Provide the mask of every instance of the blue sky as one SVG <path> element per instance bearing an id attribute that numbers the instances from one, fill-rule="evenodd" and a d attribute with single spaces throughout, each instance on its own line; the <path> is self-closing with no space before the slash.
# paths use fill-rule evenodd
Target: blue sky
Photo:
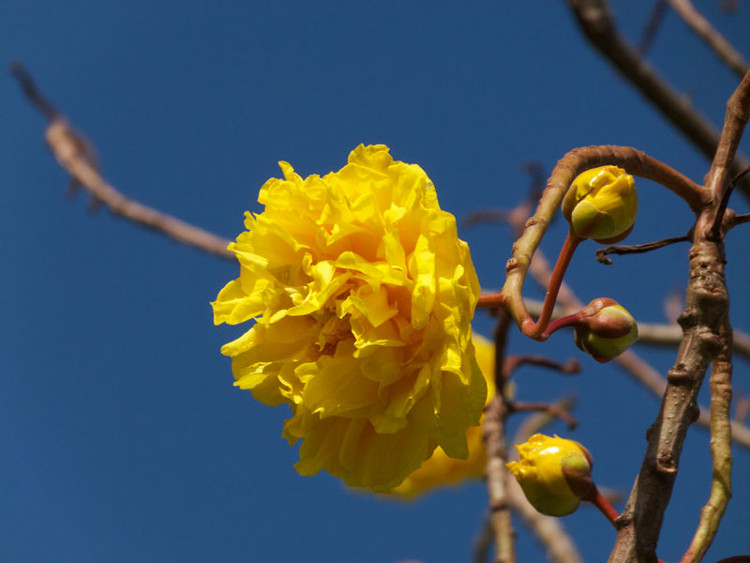
<path id="1" fill-rule="evenodd" d="M 67 179 L 42 143 L 44 121 L 24 100 L 8 74 L 0 80 L 0 248 L 5 266 L 0 279 L 4 325 L 0 351 L 0 559 L 15 562 L 224 561 L 395 562 L 413 558 L 430 563 L 466 561 L 483 518 L 487 498 L 481 483 L 439 492 L 407 505 L 349 491 L 327 474 L 303 479 L 292 468 L 298 454 L 280 438 L 286 408 L 268 408 L 234 387 L 228 360 L 219 354 L 220 345 L 239 334 L 237 327 L 213 327 L 209 303 L 238 268 L 100 212 L 87 213 L 85 197 L 65 198 Z M 634 145 L 700 181 L 709 163 L 586 45 L 562 1 L 512 2 L 148 2 L 9 2 L 0 23 L 0 63 L 22 60 L 51 99 L 97 147 L 105 178 L 131 197 L 231 239 L 241 231 L 244 210 L 258 211 L 257 190 L 285 159 L 302 175 L 338 170 L 358 143 L 386 143 L 396 159 L 419 163 L 435 182 L 442 207 L 460 218 L 479 208 L 514 206 L 529 185 L 521 166 L 533 158 L 549 170 L 566 151 L 585 144 Z M 628 492 L 642 460 L 645 431 L 657 412 L 658 401 L 617 369 L 581 357 L 568 334 L 558 334 L 542 346 L 513 335 L 510 350 L 581 359 L 585 372 L 572 380 L 528 369 L 517 373 L 518 393 L 525 400 L 551 400 L 571 391 L 578 396 L 581 425 L 573 434 L 554 424 L 549 429 L 586 443 L 596 460 L 595 477 L 600 484 Z M 664 296 L 686 286 L 686 245 L 679 245 L 649 255 L 616 259 L 608 269 L 595 262 L 591 245 L 580 249 L 567 279 L 584 301 L 603 295 L 614 297 L 642 321 L 662 322 Z M 670 12 L 648 58 L 717 125 L 737 81 Z M 677 561 L 688 544 L 709 488 L 708 434 L 692 428 L 658 552 L 664 561 Z M 631 240 L 636 243 L 682 234 L 691 226 L 686 206 L 658 186 L 640 182 L 641 211 Z M 736 494 L 708 561 L 750 551 L 747 535 L 750 453 L 738 449 L 735 462 Z M 460 233 L 469 243 L 483 287 L 499 287 L 512 240 L 504 227 L 482 226 Z M 749 238 L 739 229 L 729 234 L 728 275 L 735 327 L 747 331 Z M 615 538 L 607 522 L 591 508 L 563 519 L 587 561 L 604 561 Z M 728 17 L 711 1 L 698 4 L 742 52 L 750 54 L 747 5 Z M 648 16 L 652 1 L 612 2 L 622 30 L 635 41 Z M 519 523 L 519 560 L 540 561 L 544 557 Z M 662 374 L 671 366 L 675 351 L 639 348 Z M 542 244 L 549 256 L 555 255 L 565 233 L 558 223 Z M 746 361 L 736 362 L 737 389 L 750 393 Z M 488 335 L 492 323 L 480 313 L 475 326 Z M 736 196 L 732 206 L 747 213 L 747 202 Z"/>

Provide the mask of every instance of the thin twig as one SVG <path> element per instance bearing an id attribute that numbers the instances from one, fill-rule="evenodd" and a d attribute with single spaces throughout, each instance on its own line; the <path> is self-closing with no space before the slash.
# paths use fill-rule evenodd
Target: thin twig
<path id="1" fill-rule="evenodd" d="M 666 379 L 635 352 L 631 348 L 615 358 L 614 362 L 642 384 L 656 396 L 661 397 L 666 389 L 667 383 Z M 682 337 L 682 329 L 677 325 L 663 325 L 638 322 L 639 343 L 644 344 L 678 346 Z M 552 318 L 558 318 L 584 306 L 567 285 L 563 284 L 559 300 L 564 307 L 557 308 Z M 732 420 L 732 438 L 734 442 L 746 448 L 750 448 L 750 428 L 740 420 Z M 537 251 L 529 271 L 534 278 L 539 278 L 541 285 L 545 284 L 549 269 L 542 251 Z M 733 342 L 733 353 L 750 358 L 750 335 L 735 330 Z M 701 426 L 710 427 L 708 409 L 701 406 L 698 421 Z M 538 314 L 542 306 L 540 301 L 530 299 L 525 302 L 531 314 Z"/>
<path id="2" fill-rule="evenodd" d="M 732 212 L 727 213 L 728 204 L 733 190 L 739 180 L 750 172 L 750 166 L 735 176 L 729 184 L 723 194 L 713 223 L 709 232 L 709 237 L 715 239 L 721 236 L 721 230 L 723 226 L 727 230 L 735 226 L 737 216 Z"/>
<path id="3" fill-rule="evenodd" d="M 673 9 L 679 14 L 691 30 L 704 40 L 719 58 L 726 63 L 741 79 L 748 70 L 748 65 L 742 56 L 710 23 L 705 17 L 697 11 L 690 0 L 667 0 Z"/>
<path id="4" fill-rule="evenodd" d="M 521 444 L 527 441 L 530 437 L 555 420 L 558 417 L 547 411 L 538 411 L 532 415 L 527 416 L 518 428 L 513 438 L 513 444 Z M 560 409 L 570 412 L 575 405 L 576 401 L 575 396 L 567 396 L 553 404 Z"/>
<path id="5" fill-rule="evenodd" d="M 484 520 L 480 531 L 474 543 L 474 548 L 472 552 L 472 563 L 487 563 L 489 557 L 490 549 L 493 544 L 493 532 L 490 518 L 487 516 Z"/>
<path id="6" fill-rule="evenodd" d="M 15 62 L 8 67 L 10 72 L 17 80 L 29 102 L 40 110 L 47 119 L 51 121 L 62 117 L 58 110 L 54 106 L 40 91 L 37 87 L 32 77 L 21 63 Z"/>
<path id="7" fill-rule="evenodd" d="M 730 222 L 730 228 L 750 222 L 750 214 L 738 214 L 733 217 Z"/>
<path id="8" fill-rule="evenodd" d="M 480 224 L 489 223 L 504 223 L 508 221 L 510 212 L 511 214 L 513 210 L 499 209 L 481 209 L 468 214 L 461 219 L 461 228 L 466 229 L 470 229 Z"/>
<path id="9" fill-rule="evenodd" d="M 520 402 L 514 401 L 508 404 L 508 413 L 530 411 L 545 412 L 559 419 L 567 424 L 568 428 L 572 430 L 577 427 L 578 423 L 577 419 L 567 411 L 554 404 L 539 402 Z"/>
<path id="10" fill-rule="evenodd" d="M 627 373 L 635 378 L 658 397 L 662 397 L 667 384 L 666 379 L 631 349 L 616 357 L 614 362 L 624 368 Z M 678 346 L 682 338 L 682 329 L 677 325 L 662 325 L 639 323 L 639 342 L 649 344 Z M 581 309 L 584 305 L 564 281 L 558 295 L 558 301 L 562 306 L 553 312 L 553 318 L 558 318 Z M 541 287 L 548 286 L 551 269 L 548 261 L 541 250 L 537 249 L 529 267 L 529 272 Z M 732 439 L 736 443 L 750 449 L 750 427 L 735 419 L 732 423 Z M 733 352 L 750 359 L 750 335 L 734 330 Z M 527 298 L 526 304 L 530 313 L 536 315 L 541 312 L 542 302 Z M 704 407 L 700 407 L 698 423 L 705 427 L 709 426 L 708 410 Z"/>
<path id="11" fill-rule="evenodd" d="M 505 223 L 511 226 L 517 232 L 518 225 L 522 225 L 528 216 L 535 203 L 539 198 L 545 186 L 546 176 L 544 167 L 538 161 L 532 160 L 525 163 L 522 168 L 530 177 L 530 185 L 524 200 L 512 209 L 483 209 L 472 212 L 462 219 L 461 226 L 466 229 L 472 228 L 483 223 Z"/>
<path id="12" fill-rule="evenodd" d="M 227 249 L 230 241 L 171 216 L 129 199 L 105 181 L 96 169 L 82 136 L 73 130 L 64 118 L 39 91 L 28 73 L 20 63 L 15 63 L 12 68 L 13 75 L 18 79 L 26 96 L 50 121 L 45 134 L 46 141 L 59 163 L 77 183 L 81 185 L 97 200 L 102 202 L 115 215 L 170 237 L 182 243 L 228 260 L 235 260 L 235 254 Z"/>
<path id="13" fill-rule="evenodd" d="M 616 68 L 679 130 L 707 157 L 712 159 L 719 143 L 719 134 L 715 127 L 696 111 L 685 97 L 679 94 L 658 75 L 656 71 L 647 64 L 636 50 L 627 43 L 617 30 L 608 3 L 604 0 L 567 0 L 583 32 L 598 51 Z M 743 156 L 737 155 L 731 169 L 736 173 L 748 166 L 750 162 Z M 741 184 L 740 188 L 745 197 L 750 197 L 750 181 L 746 177 Z"/>
<path id="14" fill-rule="evenodd" d="M 711 167 L 704 180 L 705 186 L 712 191 L 717 203 L 723 199 L 725 193 L 730 189 L 730 185 L 727 181 L 730 174 L 740 175 L 745 169 L 749 168 L 750 164 L 741 167 L 735 171 L 731 166 L 737 151 L 742 134 L 749 117 L 750 99 L 750 72 L 745 75 L 737 88 L 727 101 L 724 125 L 721 134 L 721 141 L 717 147 Z"/>
<path id="15" fill-rule="evenodd" d="M 650 48 L 663 21 L 667 6 L 666 0 L 656 0 L 656 1 L 638 44 L 637 49 L 641 55 L 645 55 Z"/>
<path id="16" fill-rule="evenodd" d="M 487 460 L 486 470 L 490 515 L 496 549 L 495 563 L 515 563 L 514 533 L 512 526 L 508 490 L 509 478 L 506 466 L 507 458 L 507 448 L 505 436 L 505 421 L 507 414 L 507 382 L 502 371 L 504 362 L 508 331 L 512 319 L 502 308 L 496 312 L 498 317 L 495 332 L 495 373 L 496 393 L 485 409 L 485 415 L 482 428 Z"/>
<path id="17" fill-rule="evenodd" d="M 682 236 L 669 238 L 658 241 L 636 245 L 615 245 L 604 248 L 596 249 L 596 260 L 606 265 L 611 265 L 613 261 L 606 256 L 609 254 L 621 255 L 643 253 L 662 248 L 675 243 L 684 242 L 689 242 L 691 235 L 684 235 Z"/>
<path id="18" fill-rule="evenodd" d="M 677 323 L 667 324 L 647 323 L 638 321 L 639 343 L 658 346 L 676 346 L 680 343 L 682 335 L 682 330 Z M 750 359 L 750 335 L 744 332 L 738 331 L 734 331 L 733 353 L 737 354 L 746 358 Z"/>
<path id="19" fill-rule="evenodd" d="M 736 399 L 735 404 L 735 412 L 733 420 L 740 423 L 744 422 L 750 412 L 750 397 L 742 395 Z"/>
<path id="20" fill-rule="evenodd" d="M 533 365 L 546 368 L 564 374 L 571 375 L 580 373 L 581 366 L 577 360 L 570 359 L 563 363 L 551 359 L 543 356 L 531 355 L 512 355 L 507 358 L 503 367 L 503 372 L 506 379 L 510 377 L 519 368 L 524 365 Z"/>

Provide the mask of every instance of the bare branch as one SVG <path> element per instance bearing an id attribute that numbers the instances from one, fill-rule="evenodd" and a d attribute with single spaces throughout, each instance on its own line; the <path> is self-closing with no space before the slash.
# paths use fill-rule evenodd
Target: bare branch
<path id="1" fill-rule="evenodd" d="M 747 417 L 750 412 L 750 397 L 742 395 L 740 395 L 735 402 L 735 410 L 734 421 L 742 423 Z"/>
<path id="2" fill-rule="evenodd" d="M 633 561 L 657 562 L 655 550 L 678 470 L 683 445 L 689 426 L 700 417 L 696 402 L 708 365 L 727 345 L 722 339 L 728 312 L 729 296 L 725 281 L 723 237 L 711 238 L 711 229 L 721 209 L 721 201 L 728 187 L 729 164 L 734 160 L 735 152 L 750 110 L 750 72 L 728 100 L 725 121 L 718 147 L 705 183 L 711 198 L 700 211 L 695 227 L 693 244 L 689 254 L 689 276 L 686 294 L 685 310 L 680 317 L 683 336 L 673 368 L 668 372 L 667 385 L 657 417 L 647 433 L 648 445 L 640 471 L 627 504 L 617 521 L 618 537 L 609 562 Z"/>
<path id="3" fill-rule="evenodd" d="M 729 228 L 733 228 L 740 225 L 750 222 L 750 214 L 740 214 L 738 215 L 734 215 L 729 222 Z"/>
<path id="4" fill-rule="evenodd" d="M 531 415 L 526 417 L 517 430 L 513 438 L 513 444 L 521 444 L 527 441 L 531 436 L 556 419 L 555 415 L 547 411 L 539 411 Z M 570 412 L 575 405 L 576 401 L 574 396 L 568 396 L 556 402 L 555 405 L 560 409 Z"/>
<path id="5" fill-rule="evenodd" d="M 713 463 L 712 485 L 709 500 L 701 511 L 699 524 L 689 548 L 680 563 L 700 562 L 713 541 L 732 494 L 731 473 L 732 468 L 730 410 L 732 395 L 731 327 L 726 317 L 719 335 L 722 340 L 722 350 L 713 361 L 710 380 L 711 398 L 710 420 L 711 436 L 710 446 Z"/>
<path id="6" fill-rule="evenodd" d="M 631 349 L 616 357 L 613 361 L 619 365 L 629 374 L 634 377 L 658 397 L 662 396 L 668 383 L 665 378 Z M 638 322 L 639 343 L 669 346 L 678 346 L 682 337 L 682 329 L 677 325 L 667 325 L 643 323 Z M 746 426 L 741 419 L 734 419 L 732 423 L 732 438 L 734 442 L 746 448 L 750 448 L 750 427 Z M 567 293 L 560 300 L 566 308 L 557 308 L 552 318 L 558 318 L 573 311 L 580 309 L 583 305 L 566 285 Z M 741 355 L 750 358 L 750 335 L 735 330 L 733 342 L 733 352 Z M 529 268 L 533 276 L 539 275 L 544 282 L 544 255 L 538 251 L 532 264 L 536 263 L 537 267 Z M 698 421 L 700 425 L 708 427 L 710 423 L 707 408 L 701 406 Z M 531 300 L 526 300 L 529 311 L 533 314 L 538 314 L 542 306 L 541 301 Z"/>
<path id="7" fill-rule="evenodd" d="M 489 517 L 486 517 L 483 522 L 479 533 L 474 543 L 474 548 L 472 554 L 472 563 L 487 563 L 489 556 L 490 549 L 493 544 L 493 532 L 491 522 Z"/>
<path id="8" fill-rule="evenodd" d="M 505 422 L 507 415 L 507 383 L 502 370 L 504 363 L 508 331 L 511 321 L 510 315 L 500 308 L 495 331 L 495 376 L 496 392 L 485 409 L 485 414 L 482 429 L 487 460 L 486 465 L 487 486 L 489 497 L 490 516 L 496 549 L 495 563 L 515 563 L 514 533 L 512 527 L 510 507 L 508 496 L 509 474 L 505 465 L 507 461 L 507 447 L 505 435 Z"/>
<path id="9" fill-rule="evenodd" d="M 721 202 L 726 200 L 725 194 L 731 190 L 733 184 L 727 181 L 732 170 L 731 164 L 735 160 L 735 156 L 746 124 L 750 115 L 750 72 L 748 72 L 728 101 L 720 142 L 718 146 L 710 169 L 705 178 L 705 186 L 713 192 L 717 208 L 714 215 L 722 215 L 726 207 L 720 207 Z M 735 172 L 736 178 L 745 177 L 744 172 L 750 165 L 748 165 Z"/>
<path id="10" fill-rule="evenodd" d="M 645 55 L 650 48 L 663 21 L 667 6 L 666 0 L 656 0 L 654 7 L 641 36 L 637 49 L 641 55 Z"/>
<path id="11" fill-rule="evenodd" d="M 719 135 L 716 129 L 692 107 L 687 99 L 674 91 L 642 58 L 639 53 L 622 38 L 616 29 L 614 20 L 606 0 L 568 0 L 569 5 L 573 11 L 582 30 L 597 50 L 606 58 L 679 130 L 708 158 L 713 158 L 719 142 Z M 736 173 L 748 166 L 750 162 L 744 157 L 737 155 L 731 169 Z M 741 184 L 740 189 L 746 197 L 750 197 L 750 180 L 746 177 Z"/>
<path id="12" fill-rule="evenodd" d="M 598 249 L 596 251 L 596 260 L 606 265 L 610 265 L 613 261 L 606 256 L 609 254 L 623 255 L 630 254 L 644 253 L 665 247 L 669 245 L 681 242 L 689 242 L 691 235 L 684 235 L 677 237 L 673 237 L 654 242 L 636 245 L 616 245 Z"/>
<path id="13" fill-rule="evenodd" d="M 517 355 L 508 356 L 503 367 L 503 374 L 506 379 L 510 377 L 519 368 L 524 365 L 533 365 L 546 368 L 563 374 L 572 375 L 580 372 L 580 364 L 577 360 L 570 359 L 563 363 L 551 359 L 543 356 Z"/>
<path id="14" fill-rule="evenodd" d="M 32 77 L 21 63 L 15 62 L 9 66 L 10 72 L 18 81 L 27 99 L 44 114 L 47 119 L 51 121 L 55 119 L 61 118 L 61 115 L 51 102 L 44 97 L 37 87 Z"/>
<path id="15" fill-rule="evenodd" d="M 39 92 L 30 76 L 19 63 L 15 63 L 11 69 L 30 101 L 43 112 L 50 122 L 45 134 L 46 141 L 59 163 L 68 174 L 97 200 L 102 202 L 115 215 L 168 236 L 182 243 L 228 260 L 235 260 L 234 253 L 227 249 L 229 241 L 207 231 L 129 199 L 105 181 L 96 169 L 82 136 L 73 130 L 61 114 Z"/>
<path id="16" fill-rule="evenodd" d="M 740 53 L 717 31 L 713 27 L 707 19 L 697 11 L 690 0 L 667 0 L 673 9 L 678 13 L 693 32 L 703 39 L 719 58 L 726 64 L 741 78 L 748 72 L 748 65 Z"/>
<path id="17" fill-rule="evenodd" d="M 510 413 L 515 412 L 532 411 L 543 412 L 555 417 L 566 423 L 569 429 L 575 429 L 578 424 L 577 419 L 564 409 L 554 404 L 539 402 L 522 402 L 512 401 L 507 408 Z"/>

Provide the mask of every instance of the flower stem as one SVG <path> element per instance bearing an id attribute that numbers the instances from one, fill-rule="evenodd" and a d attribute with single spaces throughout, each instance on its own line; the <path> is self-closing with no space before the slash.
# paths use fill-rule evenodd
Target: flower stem
<path id="1" fill-rule="evenodd" d="M 543 335 L 552 316 L 558 292 L 559 292 L 565 273 L 571 261 L 577 246 L 586 239 L 577 236 L 570 230 L 562 247 L 551 276 L 543 304 L 542 311 L 538 320 L 534 322 L 529 318 L 521 325 L 521 329 L 524 334 L 535 339 L 544 339 Z"/>
<path id="2" fill-rule="evenodd" d="M 596 506 L 615 527 L 615 520 L 619 515 L 617 512 L 605 497 L 594 487 L 594 491 L 590 498 L 584 500 L 588 500 Z"/>
<path id="3" fill-rule="evenodd" d="M 505 306 L 505 296 L 501 293 L 488 294 L 480 295 L 476 307 L 479 308 L 499 308 Z"/>

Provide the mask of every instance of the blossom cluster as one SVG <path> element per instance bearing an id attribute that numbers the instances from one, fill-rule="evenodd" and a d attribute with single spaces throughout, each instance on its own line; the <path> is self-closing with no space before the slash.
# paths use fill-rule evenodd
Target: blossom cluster
<path id="1" fill-rule="evenodd" d="M 388 491 L 399 484 L 439 447 L 450 457 L 467 458 L 467 429 L 478 423 L 486 394 L 486 383 L 476 364 L 469 326 L 480 290 L 467 245 L 457 237 L 455 217 L 440 209 L 433 184 L 420 166 L 394 161 L 385 145 L 359 146 L 350 155 L 348 164 L 336 173 L 299 177 L 288 163 L 280 162 L 284 179 L 271 178 L 260 190 L 259 202 L 266 207 L 261 214 L 246 213 L 245 230 L 231 246 L 240 264 L 240 277 L 224 286 L 213 305 L 215 323 L 239 324 L 254 321 L 244 334 L 221 349 L 231 358 L 236 384 L 267 405 L 288 404 L 293 415 L 285 423 L 283 434 L 291 443 L 301 440 L 297 470 L 305 476 L 325 470 L 352 486 Z"/>

